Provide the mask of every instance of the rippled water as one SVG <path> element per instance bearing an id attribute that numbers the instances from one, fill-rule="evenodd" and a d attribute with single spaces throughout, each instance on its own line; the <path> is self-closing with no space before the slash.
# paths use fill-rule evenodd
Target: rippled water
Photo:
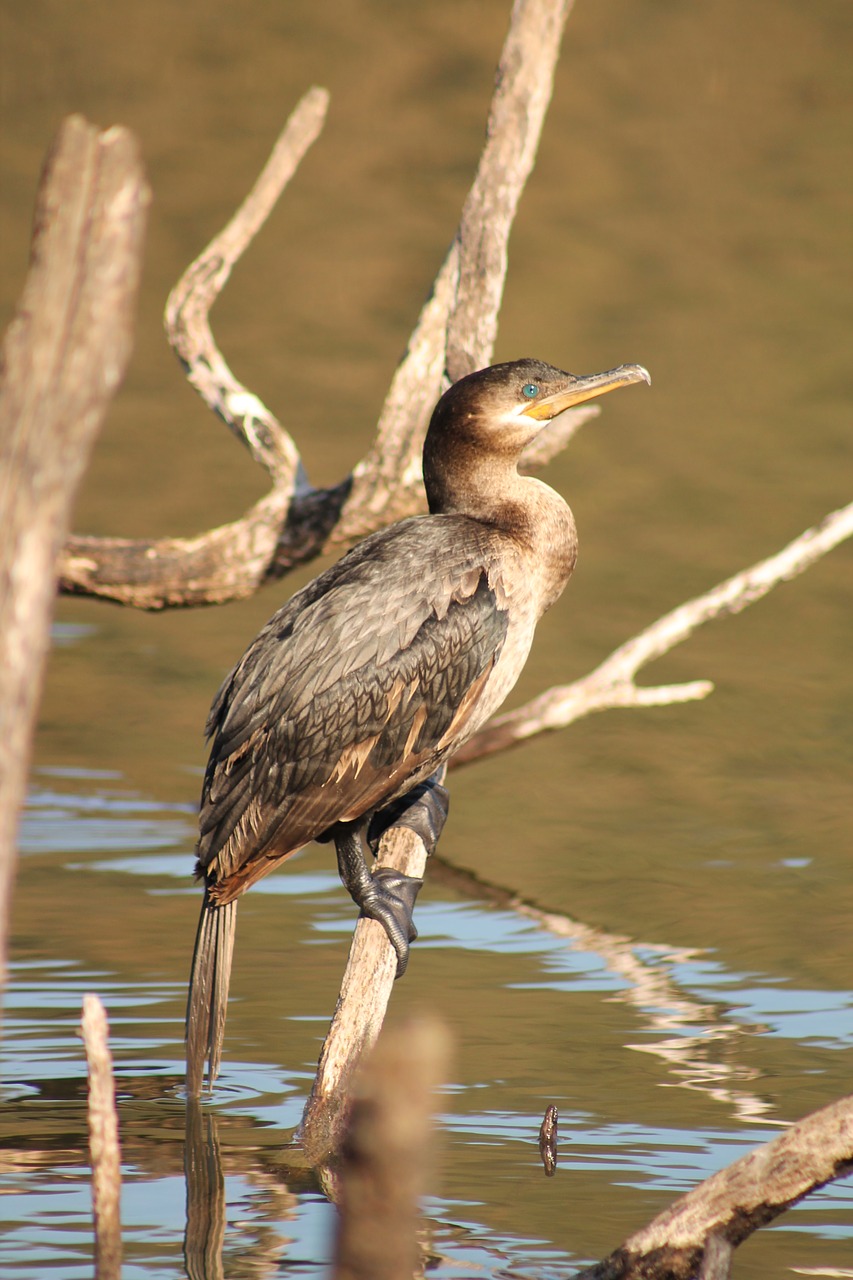
<path id="1" fill-rule="evenodd" d="M 833 1071 L 829 1060 L 853 1049 L 853 992 L 800 988 L 776 974 L 734 972 L 711 955 L 633 942 L 524 905 L 515 910 L 443 891 L 440 865 L 436 890 L 418 913 L 417 973 L 439 964 L 464 972 L 466 955 L 495 965 L 502 976 L 490 997 L 545 1001 L 518 1030 L 542 1038 L 544 1058 L 523 1061 L 503 1025 L 455 1026 L 456 1039 L 482 1038 L 476 1072 L 457 1075 L 437 1104 L 442 1154 L 437 1193 L 427 1200 L 425 1244 L 434 1276 L 564 1277 L 585 1252 L 570 1244 L 593 1205 L 611 1244 L 617 1243 L 624 1213 L 637 1220 L 780 1130 L 761 1072 L 750 1063 L 750 1044 L 776 1040 L 783 1056 L 795 1048 L 808 1053 L 812 1071 Z M 120 970 L 55 952 L 50 940 L 19 932 L 8 1000 L 0 1108 L 0 1268 L 11 1278 L 91 1275 L 91 1204 L 85 1140 L 85 1065 L 78 1030 L 83 994 L 97 990 L 109 1010 L 122 1131 L 124 1178 L 122 1208 L 127 1276 L 183 1276 L 182 1245 L 186 1219 L 183 1167 L 182 1022 L 186 972 L 153 964 L 132 935 Z M 229 1032 L 224 1070 L 211 1106 L 227 1212 L 223 1274 L 255 1274 L 254 1266 L 295 1277 L 326 1273 L 334 1212 L 308 1169 L 293 1169 L 287 1147 L 311 1082 L 310 1064 L 285 1052 L 281 1066 L 269 1063 L 269 1043 L 235 1045 Z M 163 805 L 122 788 L 120 777 L 42 770 L 32 791 L 23 830 L 22 897 L 38 893 L 48 874 L 59 894 L 66 879 L 106 887 L 118 915 L 129 896 L 144 895 L 155 930 L 161 904 L 197 905 L 186 878 L 194 827 L 188 807 Z M 628 1048 L 650 1064 L 653 1083 L 669 1092 L 657 1118 L 631 1121 L 620 1103 L 618 1074 L 603 1058 L 599 1070 L 617 1093 L 604 1108 L 584 1106 L 582 1076 L 590 1045 L 573 1046 L 579 1003 L 590 1000 L 634 1025 Z M 292 870 L 265 881 L 256 896 L 294 905 L 312 946 L 341 953 L 352 927 L 352 911 L 333 873 L 306 856 Z M 782 1255 L 811 1260 L 853 1247 L 853 1185 L 841 1183 L 812 1197 L 766 1234 L 770 1241 L 756 1275 Z M 560 1108 L 560 1156 L 557 1178 L 544 1180 L 536 1143 L 553 1046 L 565 1036 L 568 1043 L 562 1078 L 550 1076 L 548 1095 Z M 715 1101 L 716 1126 L 690 1121 L 690 1092 Z M 312 1038 L 322 1035 L 329 1010 L 284 1020 Z M 612 1227 L 605 1188 L 616 1196 Z"/>

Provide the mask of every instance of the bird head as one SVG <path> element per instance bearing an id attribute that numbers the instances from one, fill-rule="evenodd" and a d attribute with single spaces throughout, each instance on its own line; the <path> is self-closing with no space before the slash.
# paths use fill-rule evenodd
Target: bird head
<path id="1" fill-rule="evenodd" d="M 457 506 L 451 495 L 464 475 L 471 478 L 475 472 L 494 476 L 502 465 L 515 467 L 524 448 L 547 423 L 567 409 L 634 382 L 651 383 L 647 369 L 637 364 L 625 364 L 599 374 L 575 375 L 531 358 L 491 366 L 466 376 L 453 384 L 438 402 L 432 416 L 424 447 L 424 477 L 431 510 L 450 510 Z"/>

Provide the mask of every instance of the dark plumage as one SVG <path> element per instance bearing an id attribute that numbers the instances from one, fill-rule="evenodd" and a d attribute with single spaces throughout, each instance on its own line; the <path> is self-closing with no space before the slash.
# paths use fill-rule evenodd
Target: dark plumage
<path id="1" fill-rule="evenodd" d="M 558 598 L 574 567 L 577 543 L 571 510 L 551 488 L 517 474 L 518 457 L 543 424 L 572 404 L 649 376 L 636 365 L 581 379 L 533 360 L 490 367 L 455 383 L 435 407 L 424 449 L 424 477 L 431 515 L 402 521 L 369 537 L 285 604 L 264 627 L 218 691 L 206 725 L 212 747 L 202 790 L 197 872 L 206 881 L 187 1009 L 187 1083 L 190 1093 L 199 1092 L 206 1058 L 212 1084 L 220 1060 L 238 895 L 313 838 L 335 838 L 342 879 L 363 911 L 382 921 L 405 966 L 415 888 L 401 902 L 364 865 L 363 836 L 372 815 L 431 775 L 500 705 L 523 668 L 537 619 Z"/>

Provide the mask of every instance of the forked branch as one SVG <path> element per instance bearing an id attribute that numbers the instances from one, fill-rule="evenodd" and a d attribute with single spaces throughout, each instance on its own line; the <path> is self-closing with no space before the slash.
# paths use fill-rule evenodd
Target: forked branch
<path id="1" fill-rule="evenodd" d="M 218 415 L 248 447 L 254 459 L 269 472 L 276 488 L 293 493 L 301 459 L 290 435 L 258 398 L 236 379 L 218 349 L 209 326 L 209 313 L 237 262 L 265 222 L 308 149 L 320 134 L 328 107 L 328 93 L 315 87 L 304 96 L 290 117 L 256 183 L 236 214 L 181 277 L 168 299 L 165 320 L 170 343 L 185 368 L 188 379 L 210 409 Z"/>
<path id="2" fill-rule="evenodd" d="M 507 243 L 517 205 L 532 166 L 549 99 L 569 0 L 516 0 L 499 68 L 483 154 L 454 240 L 386 397 L 373 446 L 352 472 L 330 489 L 314 489 L 305 482 L 296 445 L 283 424 L 231 372 L 209 331 L 208 312 L 240 255 L 250 243 L 321 128 L 327 104 L 325 92 L 313 88 L 297 106 L 256 185 L 233 219 L 185 274 L 170 298 L 167 314 L 168 335 L 193 385 L 273 477 L 273 489 L 240 520 L 191 538 L 130 539 L 75 537 L 68 542 L 60 567 L 62 592 L 98 596 L 145 609 L 216 603 L 252 594 L 260 585 L 327 551 L 342 551 L 370 532 L 424 509 L 420 457 L 431 410 L 448 381 L 490 362 L 507 266 Z M 553 447 L 569 438 L 565 422 Z M 578 410 L 574 422 L 585 421 L 591 411 Z"/>

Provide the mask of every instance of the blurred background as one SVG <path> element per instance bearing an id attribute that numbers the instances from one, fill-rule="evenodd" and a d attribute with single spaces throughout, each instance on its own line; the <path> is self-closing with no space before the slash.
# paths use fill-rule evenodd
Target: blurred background
<path id="1" fill-rule="evenodd" d="M 853 1061 L 851 805 L 853 552 L 846 546 L 739 617 L 715 623 L 643 675 L 648 682 L 711 678 L 717 689 L 707 702 L 649 711 L 608 712 L 456 776 L 441 855 L 499 890 L 432 872 L 419 902 L 420 939 L 391 1016 L 426 1006 L 444 1016 L 456 1039 L 454 1074 L 441 1101 L 443 1145 L 425 1236 L 435 1275 L 564 1277 L 571 1262 L 599 1257 L 689 1186 L 790 1121 L 848 1091 Z M 567 594 L 545 621 L 515 701 L 582 674 L 660 614 L 767 555 L 850 499 L 852 9 L 843 1 L 580 1 L 570 17 L 539 158 L 516 221 L 496 359 L 533 355 L 581 373 L 640 360 L 654 384 L 613 397 L 546 474 L 575 509 L 582 556 Z M 366 450 L 387 385 L 453 233 L 478 157 L 509 5 L 495 0 L 280 2 L 36 0 L 0 6 L 0 321 L 8 324 L 25 278 L 34 194 L 47 146 L 67 112 L 137 132 L 154 193 L 133 363 L 97 447 L 74 517 L 78 532 L 155 536 L 198 532 L 237 517 L 266 489 L 266 477 L 189 390 L 162 334 L 161 314 L 170 286 L 247 193 L 292 106 L 315 82 L 333 95 L 326 129 L 214 309 L 214 332 L 235 373 L 291 427 L 315 483 L 339 480 Z M 220 681 L 264 620 L 318 565 L 242 604 L 155 616 L 86 601 L 59 601 L 24 830 L 0 1095 L 0 1263 L 9 1277 L 84 1276 L 92 1270 L 81 1045 L 74 1034 L 84 990 L 99 990 L 110 1011 L 121 1094 L 128 1277 L 183 1275 L 182 1014 L 199 895 L 190 878 L 205 715 Z M 332 1215 L 317 1183 L 282 1170 L 282 1149 L 298 1120 L 341 975 L 354 916 L 327 849 L 311 848 L 244 900 L 222 1079 L 211 1108 L 221 1126 L 227 1211 L 225 1275 L 323 1275 Z M 737 1253 L 736 1276 L 850 1275 L 853 1189 L 843 1183 L 809 1200 Z M 549 1102 L 561 1110 L 561 1165 L 546 1182 L 535 1141 Z M 565 920 L 562 935 L 508 906 L 512 893 Z"/>

